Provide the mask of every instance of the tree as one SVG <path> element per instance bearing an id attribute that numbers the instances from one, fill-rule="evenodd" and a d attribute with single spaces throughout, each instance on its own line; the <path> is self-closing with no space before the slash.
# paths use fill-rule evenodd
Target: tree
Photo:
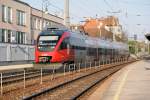
<path id="1" fill-rule="evenodd" d="M 128 41 L 129 48 L 129 52 L 132 54 L 136 54 L 137 45 L 137 41 Z"/>

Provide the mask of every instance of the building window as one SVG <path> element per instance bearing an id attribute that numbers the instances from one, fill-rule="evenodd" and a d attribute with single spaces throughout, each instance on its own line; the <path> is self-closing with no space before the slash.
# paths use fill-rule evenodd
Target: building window
<path id="1" fill-rule="evenodd" d="M 7 30 L 3 29 L 2 30 L 1 42 L 6 42 L 6 31 Z"/>
<path id="2" fill-rule="evenodd" d="M 12 32 L 13 31 L 9 30 L 7 32 L 7 42 L 11 43 L 9 42 L 11 42 L 11 38 Z"/>
<path id="3" fill-rule="evenodd" d="M 25 32 L 21 32 L 17 31 L 16 34 L 16 39 L 18 44 L 25 44 L 26 42 L 26 36 Z"/>
<path id="4" fill-rule="evenodd" d="M 10 7 L 8 7 L 4 5 L 2 5 L 2 21 L 5 22 L 12 23 L 12 8 Z"/>
<path id="5" fill-rule="evenodd" d="M 10 7 L 8 7 L 8 22 L 11 23 L 12 23 L 12 8 Z"/>
<path id="6" fill-rule="evenodd" d="M 38 29 L 38 21 L 36 17 L 35 20 L 35 29 Z"/>
<path id="7" fill-rule="evenodd" d="M 11 43 L 12 33 L 12 31 L 11 30 L 3 29 L 2 28 L 0 38 L 0 42 L 7 42 Z"/>
<path id="8" fill-rule="evenodd" d="M 47 20 L 46 22 L 46 26 L 49 26 L 49 22 Z"/>
<path id="9" fill-rule="evenodd" d="M 3 22 L 7 22 L 7 7 L 3 5 L 2 6 L 2 20 Z"/>
<path id="10" fill-rule="evenodd" d="M 39 25 L 39 29 L 42 30 L 42 20 L 40 20 Z"/>
<path id="11" fill-rule="evenodd" d="M 26 24 L 26 13 L 22 11 L 18 10 L 17 11 L 17 24 L 23 26 L 27 25 Z"/>
<path id="12" fill-rule="evenodd" d="M 46 20 L 43 20 L 43 28 L 47 27 L 46 26 Z"/>
<path id="13" fill-rule="evenodd" d="M 32 16 L 31 21 L 31 27 L 33 30 L 35 25 L 34 24 L 34 18 Z"/>
<path id="14" fill-rule="evenodd" d="M 42 30 L 42 20 L 40 19 L 38 19 L 38 29 L 41 30 Z"/>

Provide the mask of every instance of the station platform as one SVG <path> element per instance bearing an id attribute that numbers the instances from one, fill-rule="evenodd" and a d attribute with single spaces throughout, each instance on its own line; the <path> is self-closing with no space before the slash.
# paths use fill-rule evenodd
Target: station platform
<path id="1" fill-rule="evenodd" d="M 124 68 L 116 73 L 102 84 L 88 99 L 89 100 L 150 100 L 150 59 L 149 61 L 145 61 L 143 60 L 141 61 L 135 62 L 129 65 L 128 65 Z"/>
<path id="2" fill-rule="evenodd" d="M 54 63 L 52 64 L 24 64 L 10 65 L 6 65 L 0 66 L 0 72 L 8 72 L 6 71 L 10 72 L 8 71 L 20 70 L 32 68 L 36 68 L 36 69 L 41 68 L 45 69 L 43 68 L 48 69 L 58 69 L 63 65 L 59 63 Z"/>
<path id="3" fill-rule="evenodd" d="M 20 64 L 18 65 L 10 65 L 0 66 L 0 72 L 3 71 L 15 70 L 20 69 L 28 68 L 32 68 L 34 66 L 31 64 Z"/>

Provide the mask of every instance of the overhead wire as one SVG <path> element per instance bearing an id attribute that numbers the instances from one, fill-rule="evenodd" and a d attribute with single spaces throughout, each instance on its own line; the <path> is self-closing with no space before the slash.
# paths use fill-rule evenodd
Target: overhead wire
<path id="1" fill-rule="evenodd" d="M 103 12 L 104 10 L 101 9 L 100 7 L 102 6 L 96 6 L 96 7 L 92 7 L 90 8 L 91 11 L 94 12 L 94 11 L 97 11 L 97 14 L 101 14 L 101 13 L 104 14 L 104 12 Z M 91 1 L 88 0 L 83 0 L 84 1 L 83 3 L 84 3 L 84 6 L 86 6 L 88 9 L 90 5 L 93 5 L 91 3 L 88 3 L 91 2 Z M 82 1 L 82 0 L 81 0 Z M 90 4 L 90 5 L 89 4 Z"/>
<path id="2" fill-rule="evenodd" d="M 111 7 L 111 5 L 105 0 L 103 0 L 106 5 L 113 11 L 113 7 Z"/>
<path id="3" fill-rule="evenodd" d="M 56 4 L 56 2 L 51 2 L 54 0 L 48 0 L 51 7 L 52 7 L 58 10 L 63 14 L 64 12 L 65 11 L 61 8 L 53 4 Z M 69 12 L 71 16 L 71 19 L 73 16 L 73 19 L 81 19 L 81 17 L 71 12 Z"/>

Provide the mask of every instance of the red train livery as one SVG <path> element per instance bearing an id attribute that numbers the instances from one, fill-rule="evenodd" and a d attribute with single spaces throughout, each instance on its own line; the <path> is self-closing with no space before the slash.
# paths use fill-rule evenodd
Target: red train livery
<path id="1" fill-rule="evenodd" d="M 129 53 L 128 51 L 128 47 L 127 45 L 122 43 L 112 42 L 106 40 L 102 40 L 98 38 L 94 38 L 84 35 L 80 33 L 71 32 L 71 31 L 65 29 L 51 28 L 47 28 L 46 30 L 42 31 L 39 35 L 37 39 L 37 42 L 35 50 L 35 62 L 38 63 L 72 63 L 77 62 L 92 61 L 101 60 L 114 59 L 119 57 L 122 58 L 127 58 Z"/>

